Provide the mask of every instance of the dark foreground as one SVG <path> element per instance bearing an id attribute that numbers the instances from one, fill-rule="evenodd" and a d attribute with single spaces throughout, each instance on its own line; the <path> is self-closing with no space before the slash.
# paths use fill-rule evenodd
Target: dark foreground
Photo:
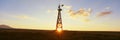
<path id="1" fill-rule="evenodd" d="M 120 40 L 120 32 L 114 32 L 100 31 L 65 31 L 61 33 L 63 34 L 59 35 L 57 32 L 50 30 L 31 30 L 17 29 L 11 29 L 13 30 L 8 29 L 6 30 L 0 30 L 0 40 L 59 40 L 57 39 L 62 40 Z"/>

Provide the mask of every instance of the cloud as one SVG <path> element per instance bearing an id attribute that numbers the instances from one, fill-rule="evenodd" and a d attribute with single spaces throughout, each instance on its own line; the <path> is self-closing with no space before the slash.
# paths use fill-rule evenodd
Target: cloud
<path id="1" fill-rule="evenodd" d="M 112 13 L 111 9 L 112 8 L 108 6 L 103 9 L 104 11 L 98 13 L 100 14 L 93 14 L 94 15 L 91 17 L 92 14 L 91 14 L 93 11 L 93 9 L 91 8 L 80 8 L 80 9 L 76 11 L 71 8 L 73 7 L 69 5 L 65 5 L 64 8 L 65 13 L 68 13 L 69 15 L 72 19 L 79 20 L 83 22 L 88 22 L 94 19 L 91 19 L 93 17 L 93 18 L 100 17 L 108 15 Z"/>
<path id="2" fill-rule="evenodd" d="M 69 5 L 64 5 L 63 8 L 67 9 L 71 9 L 73 7 Z"/>
<path id="3" fill-rule="evenodd" d="M 108 6 L 109 7 L 106 7 L 104 8 L 108 10 L 112 8 Z"/>
<path id="4" fill-rule="evenodd" d="M 70 10 L 67 12 L 71 15 L 69 16 L 77 16 L 75 15 L 84 16 L 90 16 L 90 15 L 92 11 L 91 7 L 90 9 L 89 7 L 86 11 L 84 8 L 80 8 L 80 10 L 76 11 L 76 12 L 72 10 Z"/>
<path id="5" fill-rule="evenodd" d="M 51 13 L 53 11 L 51 10 L 47 10 L 47 13 Z"/>
<path id="6" fill-rule="evenodd" d="M 45 12 L 50 13 L 57 13 L 57 10 L 51 10 L 49 9 Z"/>
<path id="7" fill-rule="evenodd" d="M 12 17 L 14 17 L 15 18 L 22 19 L 25 20 L 23 19 L 28 20 L 39 20 L 37 18 L 26 15 L 17 15 Z"/>
<path id="8" fill-rule="evenodd" d="M 100 17 L 108 15 L 112 13 L 111 11 L 102 11 L 104 12 L 100 12 L 97 16 L 98 17 Z"/>
<path id="9" fill-rule="evenodd" d="M 80 19 L 80 21 L 85 22 L 89 22 L 90 21 L 89 17 L 92 12 L 92 9 L 91 8 L 85 9 L 86 8 L 81 8 L 77 11 L 75 11 L 71 9 L 68 11 L 69 15 L 73 18 Z"/>
<path id="10" fill-rule="evenodd" d="M 68 13 L 71 18 L 79 20 L 80 18 L 80 21 L 84 22 L 88 22 L 92 20 L 90 18 L 92 17 L 90 17 L 92 12 L 92 8 L 80 8 L 80 9 L 76 11 L 71 8 L 73 7 L 69 5 L 65 5 L 64 8 L 66 13 Z M 99 12 L 100 13 L 96 15 L 94 14 L 95 17 L 100 17 L 108 15 L 112 13 L 111 9 L 110 11 L 111 7 L 108 6 L 103 9 L 105 11 Z"/>
<path id="11" fill-rule="evenodd" d="M 78 10 L 77 11 L 73 10 L 72 11 L 72 6 L 70 5 L 64 5 L 63 7 L 64 9 L 63 10 L 66 14 L 67 12 L 69 16 L 73 19 L 78 19 L 76 20 L 80 19 L 80 21 L 82 21 L 86 22 L 90 21 L 89 17 L 92 12 L 92 9 L 91 8 L 85 9 L 87 8 L 81 8 Z"/>
<path id="12" fill-rule="evenodd" d="M 108 6 L 106 7 L 105 7 L 103 11 L 99 12 L 96 16 L 97 17 L 101 17 L 106 16 L 112 13 L 111 8 L 112 7 Z"/>

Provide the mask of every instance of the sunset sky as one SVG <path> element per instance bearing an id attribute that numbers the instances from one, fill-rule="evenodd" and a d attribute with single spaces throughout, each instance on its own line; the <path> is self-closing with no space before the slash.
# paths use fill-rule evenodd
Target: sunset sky
<path id="1" fill-rule="evenodd" d="M 61 0 L 61 3 L 60 1 L 59 3 L 60 0 L 0 0 L 0 25 L 4 24 L 7 25 L 8 25 L 14 28 L 32 29 L 38 29 L 42 30 L 40 29 L 47 30 L 54 30 L 56 26 L 57 14 L 57 8 L 59 4 L 60 3 L 65 5 L 61 8 L 63 9 L 62 13 L 63 29 L 66 30 L 72 30 L 83 31 L 81 30 L 88 31 L 120 31 L 120 0 Z"/>

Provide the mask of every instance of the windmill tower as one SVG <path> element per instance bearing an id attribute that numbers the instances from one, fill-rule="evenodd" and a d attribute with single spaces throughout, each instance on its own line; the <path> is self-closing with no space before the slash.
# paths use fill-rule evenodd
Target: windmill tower
<path id="1" fill-rule="evenodd" d="M 62 9 L 60 8 L 64 5 L 59 5 L 58 8 L 58 13 L 56 26 L 56 31 L 60 31 L 59 32 L 63 30 L 62 20 L 61 13 Z"/>

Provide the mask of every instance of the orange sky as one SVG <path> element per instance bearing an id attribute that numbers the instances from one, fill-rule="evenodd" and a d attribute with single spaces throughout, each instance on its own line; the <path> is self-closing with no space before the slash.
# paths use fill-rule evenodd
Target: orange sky
<path id="1" fill-rule="evenodd" d="M 62 9 L 63 9 L 62 13 L 63 27 L 64 30 L 76 30 L 81 31 L 79 30 L 94 31 L 120 31 L 120 21 L 118 20 L 120 20 L 119 16 L 120 18 L 119 9 L 120 11 L 119 7 L 120 7 L 119 3 L 120 1 L 118 0 L 113 0 L 115 1 L 111 0 L 62 0 L 61 3 L 65 5 L 64 6 Z M 11 27 L 15 28 L 32 29 L 37 29 L 50 30 L 54 30 L 55 28 L 57 16 L 57 13 L 58 1 L 54 0 L 41 0 L 43 1 L 39 0 L 12 0 L 14 1 L 7 0 L 0 0 L 0 24 L 10 25 Z"/>

